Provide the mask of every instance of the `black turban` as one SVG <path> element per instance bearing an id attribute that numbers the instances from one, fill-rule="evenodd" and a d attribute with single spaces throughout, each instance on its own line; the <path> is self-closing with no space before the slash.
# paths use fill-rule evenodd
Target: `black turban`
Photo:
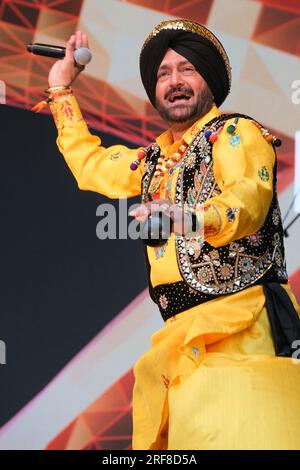
<path id="1" fill-rule="evenodd" d="M 231 80 L 231 70 L 228 57 L 222 45 L 214 35 L 205 27 L 196 23 L 186 20 L 172 20 L 160 23 L 150 34 L 144 43 L 140 57 L 140 70 L 142 81 L 150 101 L 155 108 L 155 94 L 158 69 L 166 53 L 169 48 L 186 58 L 196 69 L 206 82 L 214 96 L 214 100 L 217 106 L 221 105 L 227 96 L 230 90 Z"/>

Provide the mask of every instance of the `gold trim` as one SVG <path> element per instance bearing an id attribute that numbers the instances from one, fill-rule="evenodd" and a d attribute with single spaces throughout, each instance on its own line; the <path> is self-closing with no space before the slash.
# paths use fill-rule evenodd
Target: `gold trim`
<path id="1" fill-rule="evenodd" d="M 212 32 L 201 24 L 187 20 L 181 19 L 183 20 L 169 20 L 160 22 L 150 33 L 144 42 L 141 50 L 140 57 L 144 49 L 149 42 L 163 30 L 181 30 L 194 33 L 209 40 L 216 48 L 222 57 L 224 61 L 228 76 L 229 82 L 229 90 L 231 87 L 231 83 L 232 79 L 230 61 L 229 63 L 229 58 L 222 44 Z"/>

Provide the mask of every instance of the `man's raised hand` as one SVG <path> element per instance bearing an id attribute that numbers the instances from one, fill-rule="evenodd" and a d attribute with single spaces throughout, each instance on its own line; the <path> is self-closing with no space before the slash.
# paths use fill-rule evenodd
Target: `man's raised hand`
<path id="1" fill-rule="evenodd" d="M 71 85 L 80 73 L 84 70 L 85 66 L 78 65 L 74 60 L 74 50 L 83 47 L 89 48 L 89 42 L 86 34 L 81 32 L 82 31 L 78 31 L 73 35 L 72 35 L 66 45 L 66 53 L 64 59 L 55 62 L 51 69 L 49 73 L 48 79 L 49 87 L 62 86 L 71 86 Z"/>

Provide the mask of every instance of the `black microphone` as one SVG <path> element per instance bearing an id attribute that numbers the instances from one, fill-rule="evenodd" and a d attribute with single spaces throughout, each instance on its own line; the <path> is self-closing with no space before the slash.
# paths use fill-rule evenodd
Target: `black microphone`
<path id="1" fill-rule="evenodd" d="M 33 54 L 54 58 L 61 59 L 65 57 L 66 48 L 64 47 L 46 44 L 38 43 L 32 43 L 27 45 L 27 51 Z M 92 57 L 92 54 L 89 48 L 81 47 L 74 51 L 74 59 L 77 64 L 82 65 L 87 65 L 90 61 Z"/>
<path id="2" fill-rule="evenodd" d="M 170 236 L 173 226 L 173 221 L 168 215 L 161 211 L 157 211 L 151 213 L 148 217 L 141 225 L 140 236 L 143 242 L 147 245 L 153 247 L 157 247 L 162 245 L 166 243 Z"/>

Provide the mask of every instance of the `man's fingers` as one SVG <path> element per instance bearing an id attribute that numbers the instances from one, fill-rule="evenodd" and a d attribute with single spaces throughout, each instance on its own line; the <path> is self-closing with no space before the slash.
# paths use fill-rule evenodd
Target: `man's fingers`
<path id="1" fill-rule="evenodd" d="M 162 211 L 166 213 L 167 215 L 169 212 L 170 206 L 168 202 L 164 200 L 154 201 L 150 201 L 136 208 L 136 209 L 129 212 L 129 215 L 136 218 L 137 220 L 142 221 L 146 219 L 152 212 L 158 211 Z"/>
<path id="2" fill-rule="evenodd" d="M 82 47 L 90 48 L 89 47 L 89 43 L 87 35 L 84 32 L 82 35 Z"/>
<path id="3" fill-rule="evenodd" d="M 82 33 L 81 31 L 77 31 L 76 34 L 76 42 L 75 44 L 77 50 L 79 48 L 82 47 L 82 43 L 83 41 L 82 37 Z"/>
<path id="4" fill-rule="evenodd" d="M 131 211 L 130 210 L 129 215 L 136 218 L 137 219 L 141 217 L 147 217 L 150 212 L 150 210 L 145 206 L 147 205 L 142 205 Z"/>
<path id="5" fill-rule="evenodd" d="M 73 61 L 74 59 L 74 54 L 75 44 L 76 38 L 75 40 L 75 35 L 72 35 L 68 42 L 67 41 L 66 47 L 66 51 L 65 56 L 68 61 Z"/>
<path id="6" fill-rule="evenodd" d="M 138 216 L 134 218 L 139 222 L 143 222 L 149 217 L 146 215 L 142 216 Z"/>

